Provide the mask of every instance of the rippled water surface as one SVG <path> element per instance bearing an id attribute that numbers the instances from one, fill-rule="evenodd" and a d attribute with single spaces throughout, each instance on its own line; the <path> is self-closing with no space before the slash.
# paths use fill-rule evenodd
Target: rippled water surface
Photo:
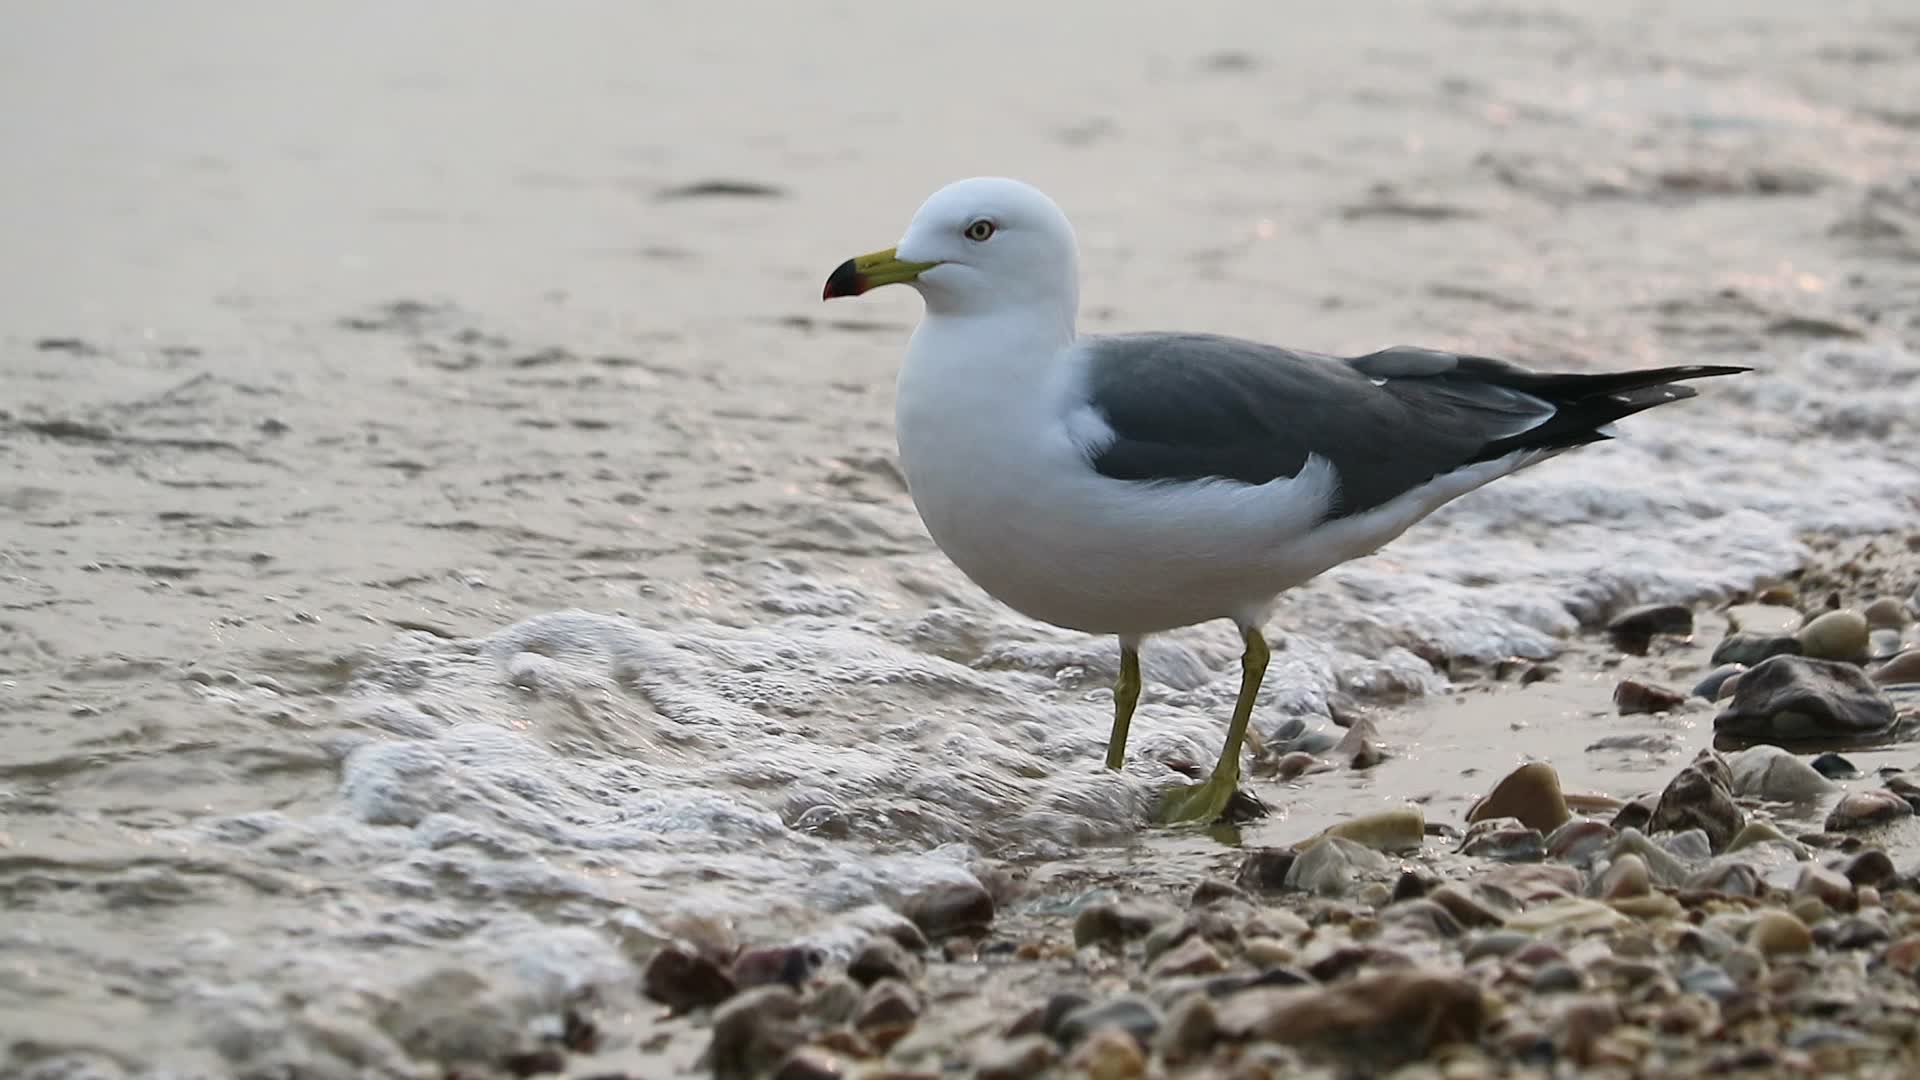
<path id="1" fill-rule="evenodd" d="M 1553 758 L 1574 786 L 1625 796 L 1705 742 L 1710 711 L 1680 718 L 1670 758 L 1586 754 L 1609 682 L 1578 665 L 1531 697 L 1457 693 L 1445 674 L 1506 657 L 1547 658 L 1626 602 L 1720 598 L 1801 564 L 1808 530 L 1883 531 L 1916 525 L 1920 410 L 1920 24 L 1889 5 L 1695 5 L 1593 14 L 1585 4 L 1227 5 L 1184 16 L 1137 4 L 1089 22 L 1062 8 L 981 4 L 968 22 L 912 5 L 768 5 L 726 17 L 701 5 L 190 5 L 16 6 L 0 24 L 0 554 L 0 1071 L 27 1076 L 417 1075 L 584 992 L 631 1003 L 636 959 L 675 934 L 846 944 L 863 918 L 942 882 L 1205 860 L 1216 840 L 1140 824 L 1175 763 L 1212 761 L 1238 681 L 1237 640 L 1223 623 L 1154 640 L 1126 772 L 1103 771 L 1115 644 L 1026 622 L 984 598 L 929 546 L 892 460 L 891 378 L 918 302 L 903 290 L 822 308 L 818 283 L 845 256 L 889 244 L 926 191 L 962 174 L 1013 172 L 1055 194 L 1081 229 L 1088 329 L 1214 329 L 1340 352 L 1418 341 L 1577 369 L 1708 360 L 1761 368 L 1624 425 L 1630 437 L 1553 462 L 1457 502 L 1378 556 L 1337 570 L 1282 601 L 1257 727 L 1329 729 L 1330 705 L 1376 709 L 1393 756 L 1383 768 L 1254 785 L 1276 812 L 1245 839 L 1280 844 L 1340 816 L 1415 797 L 1445 820 L 1522 754 Z"/>

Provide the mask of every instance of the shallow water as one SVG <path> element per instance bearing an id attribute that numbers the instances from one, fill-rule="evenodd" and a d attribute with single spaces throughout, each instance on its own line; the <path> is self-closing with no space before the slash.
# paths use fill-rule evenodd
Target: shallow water
<path id="1" fill-rule="evenodd" d="M 999 865 L 1065 888 L 1082 870 L 1205 864 L 1215 841 L 1138 825 L 1174 761 L 1211 761 L 1236 687 L 1238 642 L 1223 624 L 1153 641 L 1126 773 L 1101 771 L 1115 646 L 1025 622 L 978 594 L 928 545 L 891 459 L 891 375 L 918 302 L 903 292 L 822 308 L 818 283 L 842 257 L 889 243 L 925 192 L 959 174 L 1012 171 L 1055 194 L 1081 228 L 1088 329 L 1217 329 L 1343 352 L 1411 340 L 1578 368 L 1727 360 L 1763 368 L 1624 425 L 1629 435 L 1462 499 L 1377 557 L 1339 569 L 1282 601 L 1258 726 L 1325 719 L 1334 698 L 1377 706 L 1393 757 L 1381 769 L 1255 786 L 1277 811 L 1243 839 L 1284 843 L 1345 815 L 1415 797 L 1445 821 L 1521 755 L 1550 757 L 1574 788 L 1629 796 L 1706 742 L 1709 711 L 1681 715 L 1672 759 L 1586 753 L 1603 713 L 1611 679 L 1583 666 L 1518 694 L 1451 693 L 1429 660 L 1547 656 L 1622 603 L 1721 597 L 1802 562 L 1806 530 L 1884 531 L 1916 524 L 1920 250 L 1920 25 L 1882 6 L 1762 4 L 1590 13 L 1578 5 L 1232 6 L 1176 17 L 1148 6 L 1090 25 L 1049 7 L 975 5 L 967 24 L 904 5 L 779 6 L 724 20 L 693 4 L 541 9 L 500 5 L 19 7 L 0 15 L 0 236 L 0 1026 L 0 1071 L 30 1075 L 431 1075 L 424 1058 L 483 1046 L 486 1025 L 436 1024 L 446 1001 L 507 1030 L 586 990 L 630 1008 L 635 958 L 669 933 L 850 941 L 845 912 Z"/>

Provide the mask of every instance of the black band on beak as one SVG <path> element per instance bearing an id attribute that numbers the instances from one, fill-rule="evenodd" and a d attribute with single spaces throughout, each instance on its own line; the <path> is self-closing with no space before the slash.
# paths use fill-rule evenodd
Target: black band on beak
<path id="1" fill-rule="evenodd" d="M 823 300 L 860 295 L 865 289 L 865 283 L 856 268 L 855 259 L 848 259 L 837 267 L 826 281 L 823 293 Z"/>

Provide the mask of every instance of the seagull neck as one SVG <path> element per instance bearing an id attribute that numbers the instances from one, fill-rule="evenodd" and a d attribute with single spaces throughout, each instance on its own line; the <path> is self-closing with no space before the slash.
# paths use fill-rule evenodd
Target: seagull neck
<path id="1" fill-rule="evenodd" d="M 963 361 L 975 374 L 989 369 L 1008 376 L 1037 367 L 1035 357 L 1051 357 L 1074 343 L 1077 336 L 1072 309 L 1062 311 L 1034 305 L 998 308 L 988 311 L 943 311 L 931 307 L 913 335 L 912 351 L 935 353 Z"/>

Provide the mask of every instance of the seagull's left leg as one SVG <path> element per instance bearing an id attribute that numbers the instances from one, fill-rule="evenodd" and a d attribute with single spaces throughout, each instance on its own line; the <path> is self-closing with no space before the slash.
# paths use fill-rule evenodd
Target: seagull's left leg
<path id="1" fill-rule="evenodd" d="M 1157 819 L 1165 823 L 1182 822 L 1212 823 L 1224 813 L 1237 789 L 1239 774 L 1239 760 L 1257 694 L 1262 682 L 1270 654 L 1268 646 L 1258 626 L 1248 625 L 1241 628 L 1245 645 L 1242 661 L 1243 675 L 1225 746 L 1209 779 L 1199 784 L 1182 786 L 1163 796 L 1158 808 Z"/>
<path id="2" fill-rule="evenodd" d="M 1106 768 L 1114 770 L 1122 768 L 1130 723 L 1141 689 L 1141 680 L 1138 651 L 1139 639 L 1121 637 L 1121 662 L 1119 676 L 1114 689 L 1115 716 L 1106 754 Z"/>

